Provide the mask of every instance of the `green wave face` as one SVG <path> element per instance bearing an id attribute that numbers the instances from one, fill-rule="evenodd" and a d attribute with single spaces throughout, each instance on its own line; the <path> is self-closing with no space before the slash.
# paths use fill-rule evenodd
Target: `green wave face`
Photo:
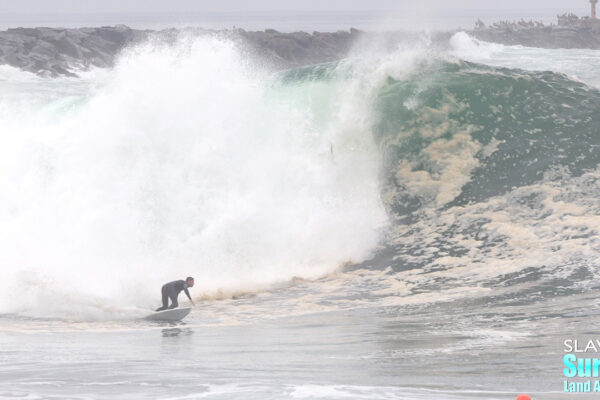
<path id="1" fill-rule="evenodd" d="M 410 73 L 398 74 L 392 69 L 379 68 L 377 78 L 342 64 L 293 72 L 284 79 L 285 85 L 307 88 L 347 84 L 361 87 L 370 128 L 362 133 L 371 137 L 379 153 L 379 189 L 391 223 L 381 250 L 357 268 L 390 269 L 390 274 L 403 274 L 411 270 L 421 271 L 416 285 L 424 291 L 473 284 L 494 287 L 506 285 L 517 288 L 519 282 L 536 282 L 543 296 L 574 293 L 590 285 L 588 277 L 597 274 L 597 265 L 586 253 L 596 247 L 594 219 L 598 212 L 598 190 L 600 154 L 600 92 L 557 72 L 533 72 L 437 59 L 418 62 Z M 334 96 L 324 103 L 329 106 L 337 100 Z M 525 290 L 520 296 L 529 296 Z"/>
<path id="2" fill-rule="evenodd" d="M 281 80 L 284 86 L 303 88 L 305 96 L 310 96 L 316 113 L 325 121 L 335 97 L 327 96 L 332 86 L 345 84 L 350 79 L 362 81 L 365 88 L 365 99 L 372 115 L 372 131 L 364 134 L 371 134 L 379 148 L 382 158 L 381 172 L 383 183 L 383 196 L 390 212 L 398 216 L 406 216 L 424 207 L 448 207 L 481 201 L 541 180 L 549 170 L 562 167 L 575 177 L 600 163 L 600 117 L 600 92 L 561 74 L 549 72 L 537 72 L 491 67 L 461 61 L 450 62 L 439 59 L 420 63 L 415 72 L 400 79 L 388 76 L 375 87 L 369 87 L 373 82 L 364 77 L 356 77 L 357 71 L 343 64 L 328 64 L 288 71 Z M 447 184 L 456 181 L 454 187 L 441 196 L 438 186 Z"/>
<path id="3" fill-rule="evenodd" d="M 391 206 L 396 214 L 410 213 L 427 203 L 427 199 L 396 188 L 406 186 L 399 175 L 398 164 L 409 161 L 411 172 L 424 172 L 435 180 L 444 176 L 444 169 L 456 167 L 452 162 L 444 163 L 443 157 L 461 155 L 474 158 L 474 167 L 467 171 L 471 175 L 455 198 L 442 204 L 446 207 L 480 201 L 540 180 L 551 167 L 564 166 L 574 176 L 580 175 L 584 170 L 595 167 L 600 161 L 600 117 L 600 92 L 559 74 L 548 72 L 529 72 L 499 68 L 490 68 L 468 63 L 451 64 L 439 62 L 406 80 L 389 79 L 379 92 L 375 106 L 379 117 L 374 129 L 375 137 L 385 155 L 384 178 L 389 191 L 391 187 L 395 194 Z M 469 139 L 454 143 L 454 152 L 444 153 L 444 146 L 438 146 L 442 154 L 431 154 L 437 143 L 450 143 L 461 135 L 466 135 Z M 475 147 L 469 151 L 462 151 L 469 145 Z"/>

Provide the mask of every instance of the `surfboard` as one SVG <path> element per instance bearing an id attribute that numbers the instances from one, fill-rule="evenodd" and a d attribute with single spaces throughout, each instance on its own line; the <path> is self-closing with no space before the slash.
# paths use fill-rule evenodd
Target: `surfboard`
<path id="1" fill-rule="evenodd" d="M 170 309 L 153 313 L 145 317 L 146 320 L 172 322 L 180 321 L 190 313 L 192 307 L 188 307 L 184 308 L 180 308 Z"/>

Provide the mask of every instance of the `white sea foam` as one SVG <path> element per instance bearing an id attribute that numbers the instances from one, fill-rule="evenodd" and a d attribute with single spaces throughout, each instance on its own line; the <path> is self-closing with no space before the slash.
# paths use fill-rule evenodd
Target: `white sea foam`
<path id="1" fill-rule="evenodd" d="M 452 49 L 451 54 L 462 59 L 488 65 L 512 68 L 518 68 L 533 71 L 550 71 L 564 73 L 574 80 L 579 80 L 595 87 L 600 87 L 600 50 L 582 49 L 544 49 L 518 45 L 510 46 L 482 41 L 472 37 L 464 32 L 458 32 L 451 37 L 450 44 Z"/>
<path id="2" fill-rule="evenodd" d="M 255 288 L 296 276 L 315 277 L 337 268 L 342 262 L 362 260 L 377 242 L 385 217 L 378 189 L 378 157 L 369 129 L 369 111 L 359 84 L 345 82 L 324 88 L 300 86 L 282 87 L 267 72 L 245 61 L 233 43 L 215 38 L 182 39 L 176 46 L 148 43 L 125 54 L 109 76 L 83 86 L 78 81 L 70 99 L 52 95 L 32 102 L 24 94 L 19 102 L 1 101 L 0 168 L 0 233 L 2 274 L 0 311 L 74 318 L 99 318 L 120 313 L 126 305 L 150 306 L 156 303 L 161 283 L 193 274 L 198 282 L 194 293 Z M 70 82 L 46 83 L 58 91 Z M 328 115 L 324 122 L 320 117 L 325 109 Z"/>

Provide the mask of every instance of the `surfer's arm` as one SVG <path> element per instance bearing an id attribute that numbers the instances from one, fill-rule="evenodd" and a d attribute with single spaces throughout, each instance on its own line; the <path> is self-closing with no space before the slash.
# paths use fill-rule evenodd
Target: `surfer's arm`
<path id="1" fill-rule="evenodd" d="M 187 288 L 184 288 L 184 291 L 189 300 L 190 300 L 191 304 L 195 306 L 195 304 L 191 297 L 189 292 Z"/>

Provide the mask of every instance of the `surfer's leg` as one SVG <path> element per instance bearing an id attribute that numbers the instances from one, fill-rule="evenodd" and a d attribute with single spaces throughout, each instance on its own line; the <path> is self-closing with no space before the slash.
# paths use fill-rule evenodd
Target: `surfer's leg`
<path id="1" fill-rule="evenodd" d="M 169 296 L 164 286 L 163 287 L 161 291 L 162 295 L 162 307 L 161 307 L 155 310 L 157 311 L 162 311 L 167 309 L 168 307 L 168 302 Z"/>
<path id="2" fill-rule="evenodd" d="M 170 307 L 169 305 L 169 309 L 177 308 L 178 306 L 178 294 L 174 293 L 173 292 L 170 296 L 171 302 L 172 303 Z"/>

